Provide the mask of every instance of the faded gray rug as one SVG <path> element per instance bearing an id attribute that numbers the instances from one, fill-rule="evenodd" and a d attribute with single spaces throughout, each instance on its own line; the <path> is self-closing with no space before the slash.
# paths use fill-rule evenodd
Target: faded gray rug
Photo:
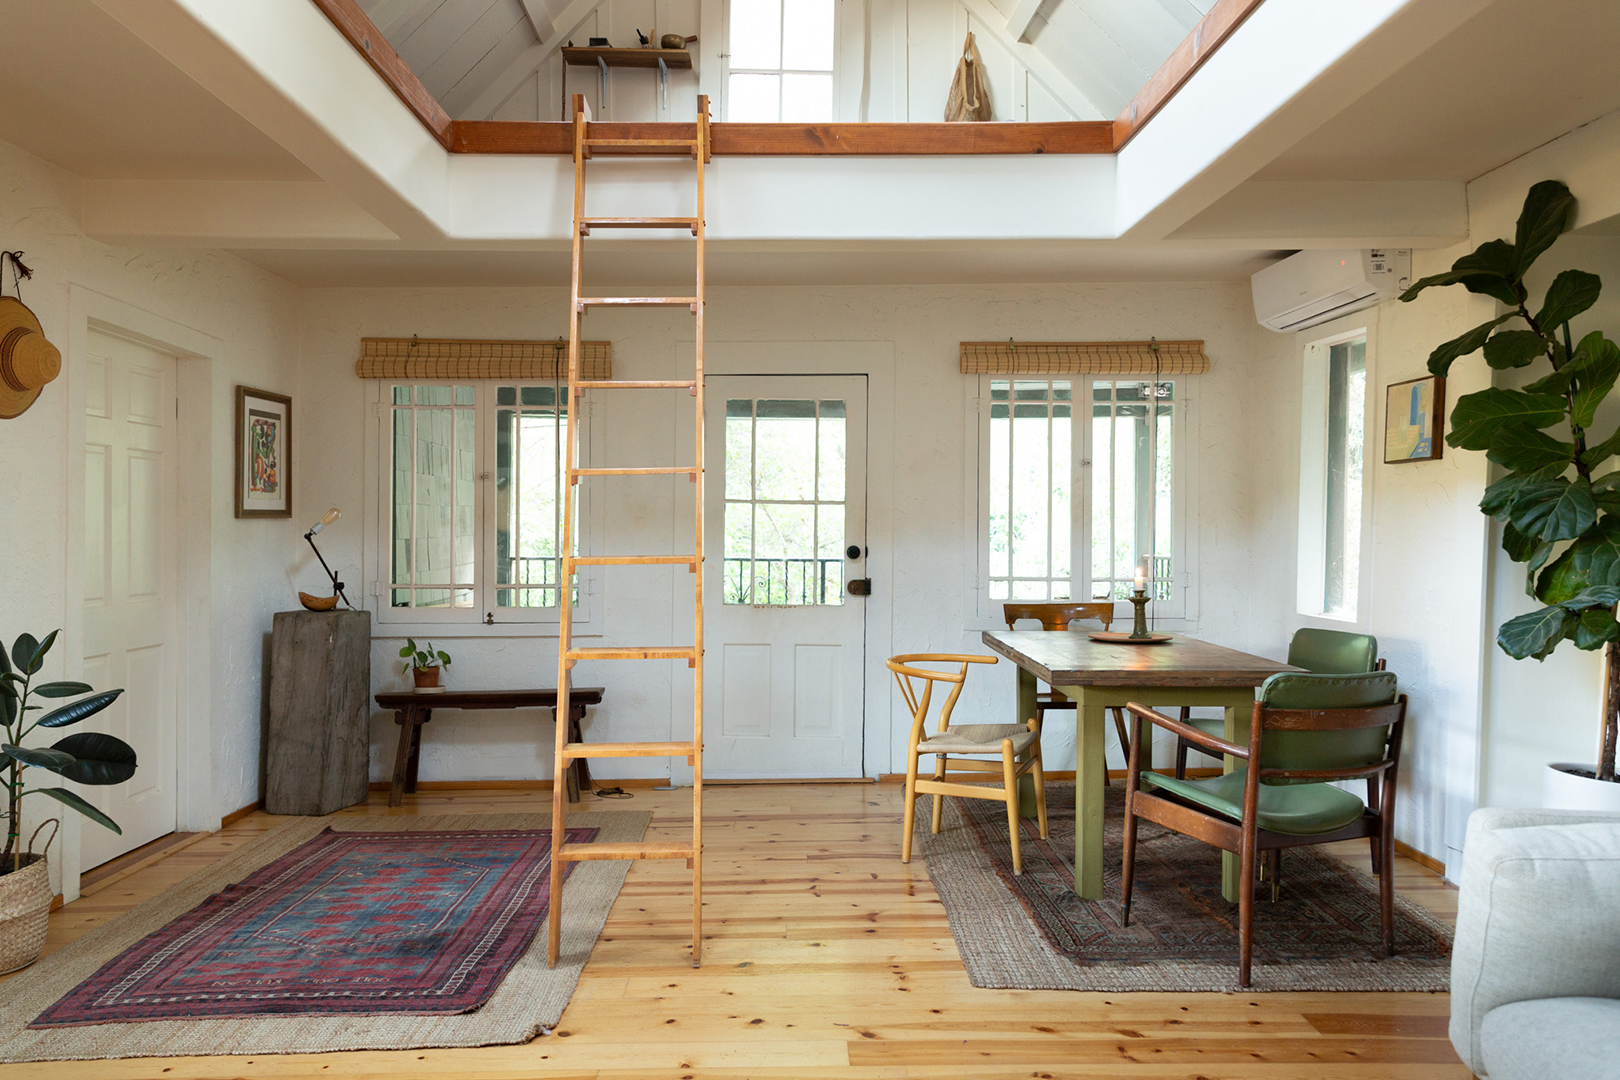
<path id="1" fill-rule="evenodd" d="M 629 862 L 592 860 L 574 864 L 564 886 L 562 943 L 557 967 L 546 968 L 546 931 L 543 923 L 530 946 L 484 1006 L 472 1012 L 450 1015 L 376 1014 L 372 1015 L 225 1017 L 201 1020 L 157 1020 L 29 1030 L 25 1026 L 45 1009 L 130 946 L 219 891 L 331 827 L 336 831 L 550 829 L 550 815 L 512 813 L 417 816 L 361 816 L 294 820 L 53 953 L 0 987 L 0 1062 L 103 1059 L 160 1056 L 272 1054 L 474 1046 L 523 1043 L 558 1023 L 627 874 Z M 598 841 L 636 841 L 643 837 L 652 815 L 645 812 L 590 812 L 570 814 L 569 827 L 596 827 Z"/>
<path id="2" fill-rule="evenodd" d="M 1023 875 L 1013 876 L 1004 806 L 989 801 L 948 799 L 941 834 L 929 833 L 930 805 L 919 799 L 915 849 L 923 853 L 972 984 L 979 987 L 1103 991 L 1237 991 L 1237 905 L 1220 897 L 1220 850 L 1147 822 L 1140 822 L 1131 924 L 1122 926 L 1119 899 L 1124 787 L 1117 781 L 1108 788 L 1105 823 L 1105 898 L 1087 901 L 1073 893 L 1074 784 L 1047 783 L 1050 839 L 1041 841 L 1033 818 L 1023 820 Z M 1396 956 L 1382 956 L 1377 881 L 1312 847 L 1284 852 L 1281 897 L 1273 903 L 1269 884 L 1258 886 L 1251 991 L 1448 991 L 1452 930 L 1442 921 L 1396 893 Z"/>

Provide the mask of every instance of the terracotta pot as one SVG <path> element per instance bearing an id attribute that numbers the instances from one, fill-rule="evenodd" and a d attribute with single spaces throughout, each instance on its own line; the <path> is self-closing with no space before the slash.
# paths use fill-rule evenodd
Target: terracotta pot
<path id="1" fill-rule="evenodd" d="M 24 968 L 37 960 L 45 943 L 52 895 L 46 858 L 43 854 L 23 856 L 21 870 L 11 870 L 13 863 L 9 858 L 6 863 L 7 872 L 0 875 L 0 974 Z"/>
<path id="2" fill-rule="evenodd" d="M 424 688 L 439 687 L 441 667 L 435 666 L 426 668 L 413 668 L 414 685 L 418 688 Z"/>

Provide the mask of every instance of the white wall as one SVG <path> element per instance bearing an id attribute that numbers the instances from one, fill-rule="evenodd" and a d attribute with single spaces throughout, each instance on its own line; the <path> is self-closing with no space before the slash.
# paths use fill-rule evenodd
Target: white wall
<path id="1" fill-rule="evenodd" d="M 83 471 L 82 423 L 74 425 L 68 405 L 86 359 L 72 345 L 84 339 L 83 311 L 111 313 L 114 325 L 147 333 L 171 325 L 195 353 L 210 350 L 209 359 L 182 360 L 182 383 L 202 388 L 196 416 L 209 430 L 181 434 L 181 439 L 212 445 L 212 461 L 200 515 L 187 522 L 206 531 L 205 546 L 213 548 L 209 579 L 188 582 L 211 625 L 212 645 L 212 671 L 204 673 L 205 700 L 184 703 L 208 739 L 207 768 L 189 779 L 182 828 L 213 828 L 221 815 L 258 799 L 262 677 L 271 612 L 288 606 L 290 569 L 299 559 L 296 529 L 283 521 L 238 521 L 233 518 L 232 463 L 235 386 L 239 383 L 286 392 L 294 391 L 297 347 L 296 289 L 224 252 L 110 247 L 85 238 L 77 225 L 79 180 L 7 144 L 0 142 L 0 247 L 23 250 L 35 277 L 22 285 L 22 296 L 64 355 L 63 371 L 24 416 L 0 422 L 0 591 L 5 597 L 0 639 L 70 627 L 45 669 L 53 677 L 76 676 L 83 656 L 71 628 L 79 622 L 70 519 L 69 495 Z M 76 857 L 76 820 L 66 823 L 70 861 Z M 295 400 L 295 435 L 303 435 L 303 412 Z M 43 816 L 37 799 L 29 813 Z M 307 505 L 295 486 L 298 508 Z"/>
<path id="2" fill-rule="evenodd" d="M 961 340 L 1204 338 L 1213 370 L 1197 380 L 1193 436 L 1198 448 L 1193 483 L 1199 490 L 1200 636 L 1239 648 L 1250 647 L 1250 446 L 1243 434 L 1254 411 L 1250 356 L 1257 335 L 1245 283 L 711 289 L 708 322 L 710 343 L 824 341 L 835 356 L 841 341 L 892 343 L 895 402 L 891 415 L 871 414 L 870 430 L 893 432 L 892 498 L 874 494 L 871 511 L 893 525 L 892 579 L 877 579 L 869 618 L 884 619 L 894 651 L 984 651 L 965 583 L 974 555 L 964 543 L 972 508 L 964 506 L 964 475 L 976 467 L 966 414 L 978 380 L 957 373 Z M 361 336 L 553 338 L 566 329 L 562 290 L 329 290 L 306 294 L 306 347 L 299 393 L 309 412 L 301 485 L 308 506 L 344 506 L 342 525 L 323 534 L 323 548 L 351 583 L 370 580 L 376 571 L 352 508 L 376 496 L 365 468 L 368 389 L 352 372 Z M 550 718 L 492 713 L 478 718 L 453 714 L 426 729 L 422 779 L 534 778 L 550 776 Z M 687 686 L 660 664 L 617 664 L 578 669 L 578 682 L 608 686 L 607 702 L 591 719 L 587 740 L 668 738 L 671 710 L 684 707 Z M 455 657 L 451 680 L 460 685 L 551 685 L 555 677 L 555 640 L 492 636 L 476 627 L 470 637 L 435 636 Z M 586 335 L 612 340 L 617 378 L 672 378 L 681 348 L 690 349 L 689 316 L 637 312 L 591 316 Z M 674 415 L 641 395 L 602 395 L 592 422 L 601 424 L 609 464 L 676 462 Z M 685 485 L 620 480 L 612 514 L 632 527 L 611 533 L 611 552 L 665 551 L 677 498 L 684 504 Z M 647 577 L 633 586 L 610 587 L 605 632 L 618 642 L 664 641 L 675 614 L 668 585 Z M 867 766 L 870 773 L 895 772 L 905 734 L 884 687 L 867 718 Z M 1014 674 L 1005 662 L 980 681 L 975 705 L 998 717 L 1009 710 Z M 378 690 L 404 686 L 394 659 L 399 639 L 384 638 L 374 648 L 373 679 Z M 379 713 L 373 728 L 375 778 L 391 770 L 395 726 Z M 595 763 L 605 776 L 666 776 L 664 761 L 628 760 Z M 1056 769 L 1073 760 L 1072 733 L 1056 723 L 1049 735 L 1048 762 Z"/>

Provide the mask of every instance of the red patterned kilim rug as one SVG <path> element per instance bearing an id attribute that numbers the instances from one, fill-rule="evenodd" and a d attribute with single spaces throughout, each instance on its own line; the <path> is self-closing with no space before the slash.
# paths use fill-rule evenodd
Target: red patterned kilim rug
<path id="1" fill-rule="evenodd" d="M 337 832 L 329 829 L 232 885 L 128 948 L 38 1016 L 29 1026 L 37 1028 L 120 1022 L 286 1014 L 457 1014 L 480 1008 L 526 950 L 549 909 L 550 830 Z M 567 842 L 589 841 L 596 828 L 567 829 Z"/>

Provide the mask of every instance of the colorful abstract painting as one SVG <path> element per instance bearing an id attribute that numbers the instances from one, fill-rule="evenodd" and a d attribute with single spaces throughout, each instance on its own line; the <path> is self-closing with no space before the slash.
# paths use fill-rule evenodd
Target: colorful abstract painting
<path id="1" fill-rule="evenodd" d="M 1441 421 L 1444 407 L 1444 380 L 1432 376 L 1389 385 L 1386 392 L 1385 435 L 1384 463 L 1398 463 L 1439 459 L 1442 455 L 1443 445 Z"/>
<path id="2" fill-rule="evenodd" d="M 277 496 L 280 492 L 279 416 L 255 410 L 249 410 L 249 492 L 254 495 Z"/>

